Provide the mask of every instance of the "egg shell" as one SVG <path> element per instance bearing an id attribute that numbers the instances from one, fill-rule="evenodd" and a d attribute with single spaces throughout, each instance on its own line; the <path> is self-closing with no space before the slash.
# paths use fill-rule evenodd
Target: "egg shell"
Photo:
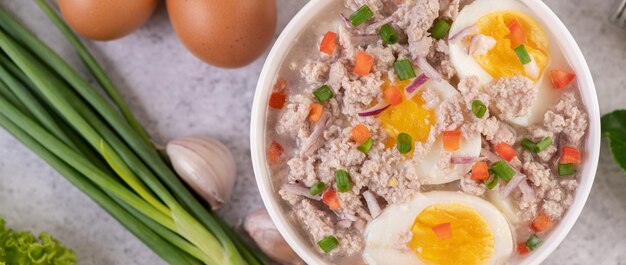
<path id="1" fill-rule="evenodd" d="M 197 57 L 209 64 L 226 68 L 235 68 L 249 64 L 261 55 L 270 44 L 276 27 L 276 4 L 274 0 L 234 1 L 212 0 L 167 0 L 167 7 L 171 22 L 178 36 L 187 49 Z"/>
<path id="2" fill-rule="evenodd" d="M 365 232 L 365 238 L 366 244 L 363 257 L 367 264 L 374 265 L 388 264 L 391 259 L 394 265 L 412 265 L 425 263 L 411 250 L 402 248 L 400 241 L 406 240 L 406 236 L 410 234 L 411 227 L 415 219 L 423 210 L 432 205 L 443 203 L 459 203 L 469 206 L 481 215 L 491 230 L 494 240 L 494 252 L 486 265 L 503 264 L 513 254 L 513 236 L 509 225 L 506 219 L 500 211 L 490 203 L 478 197 L 459 192 L 441 191 L 430 192 L 418 194 L 407 203 L 390 205 L 384 210 L 382 214 L 367 225 Z"/>
<path id="3" fill-rule="evenodd" d="M 158 0 L 135 0 L 131 1 L 125 0 L 59 0 L 58 4 L 62 15 L 70 26 L 78 33 L 83 36 L 90 39 L 103 41 L 117 39 L 127 35 L 140 27 L 150 18 L 158 4 Z"/>

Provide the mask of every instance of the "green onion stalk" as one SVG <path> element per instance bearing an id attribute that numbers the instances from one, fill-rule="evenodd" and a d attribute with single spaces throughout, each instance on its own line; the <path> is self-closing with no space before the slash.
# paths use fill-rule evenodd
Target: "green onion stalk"
<path id="1" fill-rule="evenodd" d="M 242 242 L 226 223 L 200 203 L 181 181 L 168 164 L 159 156 L 145 130 L 140 126 L 115 86 L 72 30 L 67 26 L 55 10 L 43 0 L 35 0 L 40 7 L 71 43 L 91 73 L 107 93 L 109 99 L 102 96 L 81 76 L 57 54 L 0 7 L 0 115 L 0 125 L 40 156 L 68 180 L 95 201 L 161 257 L 171 264 L 269 264 L 268 260 L 260 253 L 251 249 Z"/>

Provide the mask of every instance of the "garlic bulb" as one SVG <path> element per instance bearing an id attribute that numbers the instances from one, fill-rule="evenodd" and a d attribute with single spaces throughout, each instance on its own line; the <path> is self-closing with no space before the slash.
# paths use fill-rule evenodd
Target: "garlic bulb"
<path id="1" fill-rule="evenodd" d="M 214 139 L 206 137 L 199 137 L 193 136 L 173 140 L 168 143 L 166 147 L 166 151 L 172 163 L 175 170 L 184 181 L 189 185 L 203 198 L 210 204 L 212 209 L 218 209 L 224 203 L 228 202 L 235 182 L 236 171 L 234 159 L 229 149 L 220 142 Z"/>
<path id="2" fill-rule="evenodd" d="M 291 248 L 281 235 L 272 221 L 266 209 L 262 208 L 248 214 L 244 222 L 244 228 L 250 235 L 263 252 L 274 261 L 284 265 L 303 265 L 305 264 Z"/>

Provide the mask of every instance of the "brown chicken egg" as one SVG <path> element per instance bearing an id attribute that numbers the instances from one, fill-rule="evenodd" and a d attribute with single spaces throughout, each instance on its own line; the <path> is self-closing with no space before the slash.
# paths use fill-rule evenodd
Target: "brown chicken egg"
<path id="1" fill-rule="evenodd" d="M 191 51 L 194 55 L 209 64 L 221 67 L 230 68 L 240 67 L 249 64 L 261 55 L 270 44 L 276 25 L 276 4 L 274 0 L 167 0 L 167 7 L 171 22 L 177 34 L 187 49 Z"/>
<path id="2" fill-rule="evenodd" d="M 143 25 L 147 21 L 154 11 L 159 1 L 157 0 L 59 0 L 58 4 L 62 14 L 69 25 L 77 32 L 84 37 L 95 40 L 111 40 L 120 38 L 132 32 Z"/>

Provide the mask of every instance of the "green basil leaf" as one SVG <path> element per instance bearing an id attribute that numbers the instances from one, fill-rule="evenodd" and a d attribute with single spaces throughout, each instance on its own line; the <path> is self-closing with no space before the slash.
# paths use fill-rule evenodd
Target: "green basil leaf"
<path id="1" fill-rule="evenodd" d="M 601 124 L 602 134 L 609 142 L 609 147 L 615 161 L 619 164 L 622 169 L 626 172 L 626 110 L 618 110 L 611 113 L 605 114 L 601 119 Z"/>

